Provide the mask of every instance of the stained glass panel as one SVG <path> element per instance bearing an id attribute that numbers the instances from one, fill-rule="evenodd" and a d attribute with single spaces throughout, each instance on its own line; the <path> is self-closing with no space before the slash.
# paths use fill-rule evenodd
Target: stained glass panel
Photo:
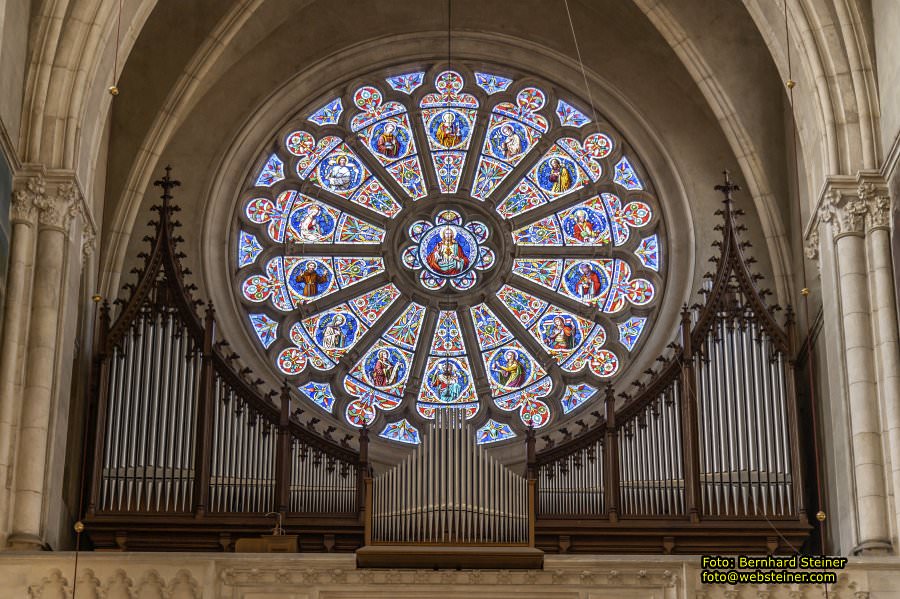
<path id="1" fill-rule="evenodd" d="M 487 94 L 491 95 L 498 92 L 504 91 L 513 83 L 512 79 L 492 74 L 475 72 L 476 84 L 484 90 Z"/>
<path id="2" fill-rule="evenodd" d="M 327 383 L 308 382 L 298 388 L 301 394 L 309 400 L 331 414 L 334 406 L 335 399 L 329 384 Z"/>
<path id="3" fill-rule="evenodd" d="M 412 426 L 406 418 L 396 422 L 387 424 L 384 429 L 379 435 L 384 438 L 389 440 L 403 443 L 416 445 L 420 443 L 419 430 Z"/>
<path id="4" fill-rule="evenodd" d="M 585 383 L 571 385 L 567 385 L 561 401 L 563 412 L 567 414 L 576 409 L 591 399 L 597 394 L 598 390 L 594 387 Z"/>
<path id="5" fill-rule="evenodd" d="M 313 113 L 308 120 L 319 125 L 335 124 L 339 122 L 343 109 L 341 98 L 336 98 Z"/>
<path id="6" fill-rule="evenodd" d="M 420 103 L 422 121 L 431 152 L 432 162 L 438 181 L 441 193 L 456 193 L 459 181 L 465 162 L 467 153 L 476 125 L 478 102 L 474 95 L 463 92 L 464 80 L 460 74 L 454 71 L 444 71 L 435 78 L 436 93 L 431 93 L 424 96 Z"/>
<path id="7" fill-rule="evenodd" d="M 490 418 L 487 423 L 476 431 L 476 444 L 484 444 L 493 443 L 513 438 L 517 435 L 508 424 L 498 422 Z"/>
<path id="8" fill-rule="evenodd" d="M 570 104 L 561 99 L 557 103 L 556 113 L 561 126 L 566 126 L 578 128 L 582 127 L 590 122 L 590 118 Z"/>

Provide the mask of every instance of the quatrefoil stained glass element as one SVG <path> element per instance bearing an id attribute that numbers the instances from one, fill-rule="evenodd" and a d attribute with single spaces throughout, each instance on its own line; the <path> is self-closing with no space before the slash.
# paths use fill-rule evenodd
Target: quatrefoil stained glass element
<path id="1" fill-rule="evenodd" d="M 638 353 L 656 314 L 666 268 L 666 235 L 651 181 L 618 132 L 600 113 L 580 111 L 586 104 L 530 77 L 512 77 L 509 70 L 449 70 L 406 64 L 389 73 L 370 76 L 333 98 L 319 98 L 282 128 L 276 147 L 259 156 L 237 209 L 232 265 L 246 329 L 278 379 L 286 378 L 313 410 L 352 427 L 382 431 L 373 437 L 392 443 L 416 444 L 439 409 L 458 408 L 471 420 L 478 443 L 499 443 L 522 438 L 525 428 L 558 425 L 596 400 L 605 381 L 621 375 Z"/>
<path id="2" fill-rule="evenodd" d="M 438 290 L 448 283 L 457 290 L 463 291 L 473 287 L 477 279 L 477 272 L 491 269 L 495 261 L 495 253 L 484 245 L 489 236 L 489 229 L 484 223 L 477 221 L 465 222 L 460 214 L 452 210 L 443 210 L 431 222 L 419 219 L 409 227 L 408 235 L 413 244 L 403 250 L 402 261 L 407 268 L 418 271 L 421 284 L 428 290 Z"/>

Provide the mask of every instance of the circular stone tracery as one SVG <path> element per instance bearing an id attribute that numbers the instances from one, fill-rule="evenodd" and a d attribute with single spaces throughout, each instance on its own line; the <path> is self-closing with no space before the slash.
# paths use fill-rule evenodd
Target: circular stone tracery
<path id="1" fill-rule="evenodd" d="M 306 399 L 353 426 L 374 426 L 382 438 L 416 444 L 419 428 L 443 406 L 461 406 L 476 423 L 479 443 L 510 439 L 526 425 L 541 427 L 563 418 L 599 396 L 602 382 L 622 371 L 657 311 L 665 227 L 654 210 L 656 202 L 634 156 L 625 152 L 621 139 L 608 122 L 595 123 L 564 96 L 550 95 L 557 107 L 550 111 L 545 90 L 495 74 L 407 69 L 385 78 L 368 77 L 364 85 L 303 113 L 251 176 L 240 208 L 235 270 L 250 325 L 279 377 L 288 376 Z"/>

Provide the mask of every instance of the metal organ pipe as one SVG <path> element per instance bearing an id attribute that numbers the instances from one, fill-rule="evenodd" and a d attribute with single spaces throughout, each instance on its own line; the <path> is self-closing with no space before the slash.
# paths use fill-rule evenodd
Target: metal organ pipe
<path id="1" fill-rule="evenodd" d="M 526 493 L 526 481 L 485 454 L 484 448 L 475 443 L 473 431 L 468 427 L 462 410 L 443 409 L 437 411 L 433 425 L 423 441 L 408 458 L 373 481 L 372 541 L 384 543 L 422 542 L 455 543 L 526 543 L 528 511 Z"/>

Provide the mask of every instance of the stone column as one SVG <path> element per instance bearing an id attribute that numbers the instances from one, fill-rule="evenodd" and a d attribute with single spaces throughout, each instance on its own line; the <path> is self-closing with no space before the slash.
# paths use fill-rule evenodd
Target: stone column
<path id="1" fill-rule="evenodd" d="M 869 287 L 871 300 L 875 366 L 884 421 L 883 428 L 886 436 L 887 458 L 889 469 L 887 476 L 893 491 L 892 516 L 892 528 L 895 541 L 900 525 L 900 336 L 898 332 L 897 309 L 893 271 L 889 224 L 890 212 L 890 200 L 885 191 L 870 183 L 860 185 L 859 194 L 868 207 L 866 240 L 867 244 Z"/>
<path id="2" fill-rule="evenodd" d="M 7 283 L 7 298 L 4 313 L 4 333 L 0 347 L 0 548 L 5 547 L 11 521 L 10 506 L 10 490 L 13 472 L 12 463 L 13 449 L 17 440 L 17 424 L 21 406 L 22 389 L 24 384 L 21 366 L 26 348 L 31 288 L 34 264 L 36 215 L 35 203 L 40 201 L 44 194 L 44 180 L 41 174 L 17 180 L 13 195 L 11 215 L 12 231 L 12 242 Z"/>
<path id="3" fill-rule="evenodd" d="M 840 323 L 838 329 L 842 332 L 841 349 L 846 369 L 846 404 L 850 426 L 855 499 L 857 511 L 857 538 L 852 553 L 888 553 L 891 549 L 879 402 L 879 387 L 876 370 L 866 237 L 866 226 L 869 209 L 866 199 L 859 197 L 859 188 L 834 187 L 827 192 L 820 213 L 821 220 L 830 224 L 834 245 Z"/>
<path id="4" fill-rule="evenodd" d="M 61 290 L 64 282 L 68 232 L 78 194 L 75 183 L 59 183 L 54 194 L 45 196 L 37 203 L 39 227 L 28 343 L 25 365 L 25 385 L 16 456 L 15 488 L 12 530 L 8 543 L 12 549 L 37 549 L 44 544 L 42 525 L 46 491 L 47 458 L 49 445 L 48 436 L 57 370 L 58 338 L 59 319 L 61 311 Z"/>

